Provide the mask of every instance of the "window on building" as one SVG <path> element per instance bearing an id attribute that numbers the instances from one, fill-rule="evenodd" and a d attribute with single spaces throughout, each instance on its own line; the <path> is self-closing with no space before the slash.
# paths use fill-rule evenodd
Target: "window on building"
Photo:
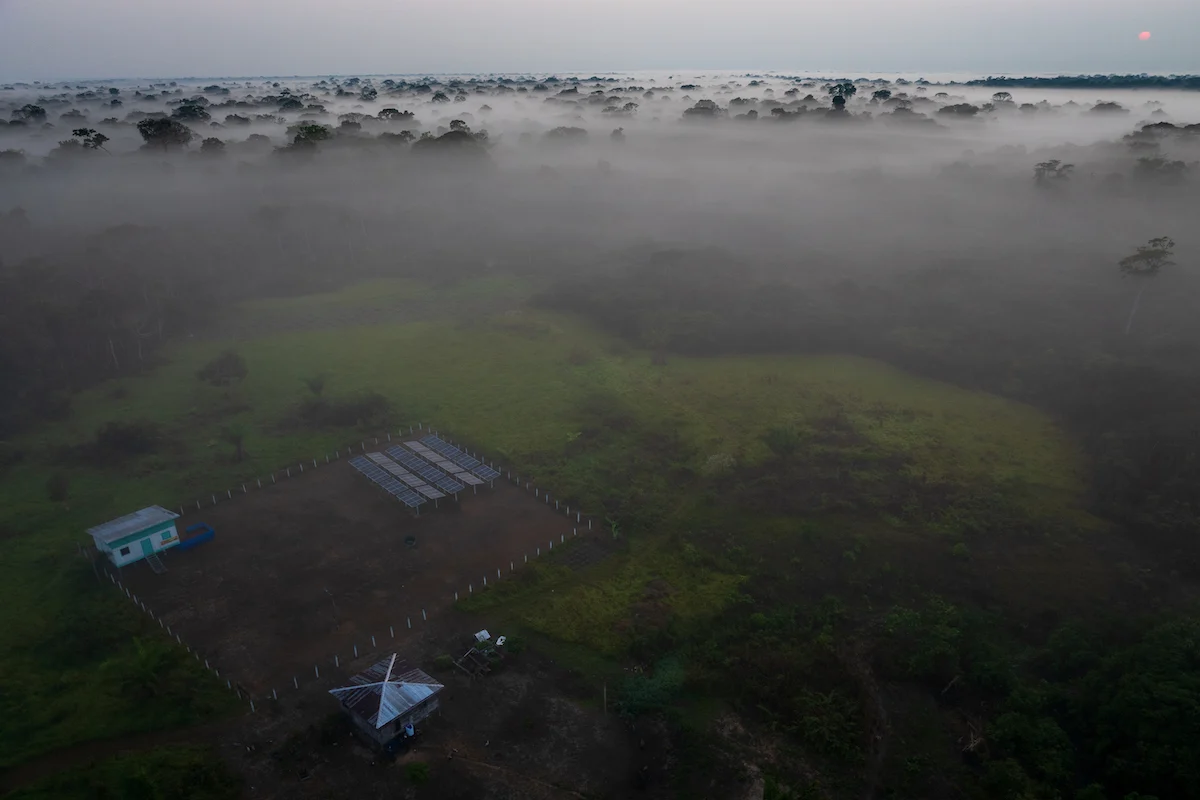
<path id="1" fill-rule="evenodd" d="M 168 530 L 163 532 L 161 537 L 162 541 L 166 541 L 170 539 L 172 535 L 172 531 Z"/>
<path id="2" fill-rule="evenodd" d="M 119 554 L 122 556 L 128 556 L 130 553 L 130 548 L 127 546 L 120 549 Z"/>

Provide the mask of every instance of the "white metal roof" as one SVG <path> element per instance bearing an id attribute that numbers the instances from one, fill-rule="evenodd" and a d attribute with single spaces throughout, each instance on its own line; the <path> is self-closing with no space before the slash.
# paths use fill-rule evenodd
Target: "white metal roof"
<path id="1" fill-rule="evenodd" d="M 170 520 L 176 519 L 180 515 L 159 506 L 151 506 L 122 517 L 88 529 L 87 532 L 98 542 L 109 543 Z"/>
<path id="2" fill-rule="evenodd" d="M 435 690 L 442 687 L 438 684 L 431 684 L 400 682 L 387 682 L 381 688 L 381 700 L 376 722 L 376 728 L 380 728 L 434 694 Z"/>
<path id="3" fill-rule="evenodd" d="M 403 661 L 396 668 L 396 655 L 384 659 L 350 679 L 351 685 L 333 689 L 329 693 L 339 698 L 348 710 L 376 728 L 381 728 L 442 690 L 444 686 L 419 669 L 409 669 Z"/>

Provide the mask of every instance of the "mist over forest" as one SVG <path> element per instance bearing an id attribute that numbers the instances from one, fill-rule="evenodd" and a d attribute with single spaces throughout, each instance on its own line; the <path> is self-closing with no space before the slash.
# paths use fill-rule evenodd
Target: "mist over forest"
<path id="1" fill-rule="evenodd" d="M 560 280 L 654 249 L 707 250 L 728 259 L 736 284 L 779 280 L 813 293 L 808 303 L 852 282 L 867 290 L 948 270 L 920 303 L 969 281 L 983 303 L 997 304 L 993 282 L 1038 304 L 1026 311 L 1051 326 L 1069 311 L 1082 319 L 1065 335 L 1094 343 L 1121 329 L 1121 312 L 1132 292 L 1111 264 L 1148 238 L 1185 229 L 1195 209 L 1195 182 L 1189 179 L 1200 145 L 1200 99 L 1185 92 L 1142 93 L 1015 90 L 874 81 L 844 82 L 718 75 L 656 79 L 372 79 L 4 86 L 0 191 L 8 301 L 23 307 L 22 265 L 44 262 L 40 274 L 106 276 L 89 289 L 119 294 L 120 316 L 71 346 L 97 370 L 107 349 L 113 371 L 136 359 L 137 327 L 154 329 L 142 349 L 159 340 L 157 320 L 172 299 L 187 296 L 189 309 L 173 309 L 172 334 L 194 332 L 188 313 L 211 318 L 195 291 L 219 304 L 232 296 L 287 294 L 380 274 L 447 278 L 497 268 Z M 79 378 L 75 365 L 34 353 L 47 340 L 22 319 L 5 339 L 14 384 L 29 392 Z M 1192 297 L 1186 270 L 1157 281 L 1146 340 L 1182 335 Z M 142 288 L 113 285 L 115 264 L 141 275 Z M 1072 164 L 1070 172 L 1034 180 L 1037 163 Z M 42 364 L 35 378 L 19 365 L 31 359 Z M 88 280 L 71 282 L 75 293 L 89 291 Z"/>
<path id="2" fill-rule="evenodd" d="M 621 390 L 573 406 L 583 432 L 560 448 L 605 476 L 577 489 L 623 537 L 661 538 L 715 572 L 755 577 L 742 596 L 699 624 L 634 622 L 619 657 L 650 674 L 687 674 L 673 690 L 630 679 L 621 698 L 634 738 L 671 741 L 671 763 L 705 763 L 681 697 L 717 696 L 750 730 L 736 761 L 765 741 L 781 742 L 777 761 L 711 778 L 732 798 L 749 782 L 762 797 L 1197 798 L 1195 703 L 1200 702 L 1200 549 L 1200 276 L 1195 228 L 1200 210 L 1200 95 L 1186 75 L 1159 82 L 998 78 L 968 83 L 724 73 L 595 75 L 279 78 L 129 81 L 0 85 L 0 469 L 38 477 L 67 468 L 37 449 L 42 430 L 72 422 L 108 381 L 152 381 L 185 347 L 214 340 L 233 349 L 292 329 L 252 320 L 246 306 L 405 280 L 445 293 L 481 281 L 517 281 L 529 291 L 521 313 L 565 315 L 646 356 L 656 370 L 706 360 L 844 356 L 875 360 L 910 375 L 1033 408 L 1061 432 L 1079 491 L 1060 503 L 1058 473 L 1025 495 L 1026 469 L 1045 455 L 1040 440 L 971 454 L 989 469 L 986 485 L 957 484 L 967 469 L 945 432 L 924 443 L 949 478 L 912 477 L 913 455 L 879 455 L 858 418 L 830 412 L 810 429 L 763 414 L 761 445 L 712 452 L 640 419 Z M 775 546 L 733 545 L 718 525 L 736 510 L 763 520 L 836 520 L 857 538 L 888 528 L 876 563 L 840 538 L 788 557 L 833 565 L 800 589 Z M 328 329 L 449 317 L 465 327 L 488 315 L 475 306 L 381 302 L 362 317 L 331 321 Z M 699 784 L 673 774 L 595 796 L 695 796 Z M 703 486 L 704 520 L 661 511 L 661 496 Z M 514 448 L 513 462 L 573 481 L 556 454 Z M 730 390 L 733 406 L 785 379 L 773 373 Z M 641 436 L 645 457 L 607 461 Z M 999 412 L 970 426 L 1007 425 Z"/>

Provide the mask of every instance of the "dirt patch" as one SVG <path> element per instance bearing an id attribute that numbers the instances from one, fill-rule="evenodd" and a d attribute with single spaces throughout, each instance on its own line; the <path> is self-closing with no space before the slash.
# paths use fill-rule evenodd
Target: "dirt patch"
<path id="1" fill-rule="evenodd" d="M 168 571 L 156 576 L 145 562 L 124 570 L 124 583 L 188 646 L 253 696 L 265 697 L 333 670 L 335 654 L 340 668 L 349 662 L 364 663 L 377 654 L 392 651 L 413 637 L 439 634 L 438 621 L 454 603 L 455 591 L 462 596 L 520 567 L 526 556 L 572 535 L 572 521 L 517 488 L 497 480 L 495 487 L 460 493 L 460 503 L 446 498 L 417 516 L 341 461 L 182 517 L 181 530 L 197 522 L 208 522 L 216 531 L 215 540 L 188 551 L 167 550 L 161 557 Z"/>
<path id="2" fill-rule="evenodd" d="M 420 726 L 414 747 L 389 760 L 365 748 L 336 714 L 336 702 L 310 688 L 264 713 L 243 718 L 222 740 L 222 753 L 245 778 L 250 795 L 262 798 L 375 797 L 523 799 L 658 797 L 666 790 L 666 783 L 638 781 L 642 771 L 637 744 L 620 718 L 579 700 L 575 677 L 536 652 L 527 651 L 507 659 L 495 673 L 475 681 L 455 672 L 446 675 L 440 711 Z M 415 652 L 451 651 L 459 645 L 458 638 L 427 640 Z M 428 782 L 414 783 L 407 769 L 414 762 L 428 765 Z M 449 616 L 465 631 L 472 624 L 467 616 L 454 611 Z"/>

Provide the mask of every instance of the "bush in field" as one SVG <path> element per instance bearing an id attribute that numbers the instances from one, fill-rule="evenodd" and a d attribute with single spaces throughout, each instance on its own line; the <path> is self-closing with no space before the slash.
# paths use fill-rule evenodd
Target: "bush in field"
<path id="1" fill-rule="evenodd" d="M 635 716 L 664 711 L 673 703 L 683 689 L 686 673 L 683 666 L 678 660 L 668 658 L 657 664 L 652 675 L 640 674 L 629 677 L 622 686 L 618 708 L 624 715 Z"/>
<path id="2" fill-rule="evenodd" d="M 243 380 L 248 375 L 248 369 L 245 359 L 239 354 L 231 350 L 226 350 L 202 367 L 197 373 L 197 378 L 216 386 L 225 386 L 237 381 Z"/>
<path id="3" fill-rule="evenodd" d="M 763 436 L 763 441 L 776 457 L 785 460 L 794 456 L 799 450 L 802 436 L 794 429 L 788 427 L 776 426 L 768 430 Z"/>
<path id="4" fill-rule="evenodd" d="M 326 385 L 326 378 L 322 375 L 318 375 L 303 379 L 306 386 L 315 398 L 322 395 Z"/>
<path id="5" fill-rule="evenodd" d="M 377 426 L 386 423 L 391 410 L 391 405 L 387 398 L 378 393 L 372 392 L 340 399 L 332 399 L 320 396 L 310 397 L 301 402 L 297 414 L 298 422 L 308 427 L 351 427 L 361 425 Z"/>
<path id="6" fill-rule="evenodd" d="M 429 781 L 430 773 L 430 769 L 428 764 L 424 762 L 411 762 L 405 766 L 405 775 L 408 780 L 415 785 L 422 785 Z"/>
<path id="7" fill-rule="evenodd" d="M 53 502 L 66 502 L 69 492 L 69 478 L 64 472 L 55 472 L 49 478 L 47 482 L 47 490 L 49 499 Z"/>
<path id="8" fill-rule="evenodd" d="M 108 423 L 97 431 L 92 447 L 93 456 L 98 459 L 130 457 L 148 454 L 156 452 L 161 436 L 157 426 L 148 422 L 114 422 Z"/>
<path id="9" fill-rule="evenodd" d="M 568 354 L 568 362 L 574 366 L 584 366 L 590 363 L 594 360 L 594 356 L 591 351 L 583 347 L 577 346 Z"/>

